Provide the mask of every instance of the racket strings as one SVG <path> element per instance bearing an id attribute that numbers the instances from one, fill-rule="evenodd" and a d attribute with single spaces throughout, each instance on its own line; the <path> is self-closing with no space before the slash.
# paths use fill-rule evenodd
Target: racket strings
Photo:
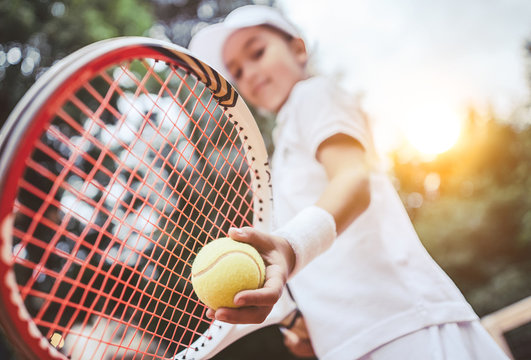
<path id="1" fill-rule="evenodd" d="M 191 88 L 188 84 L 187 86 L 190 93 L 189 97 L 185 100 L 184 104 L 186 104 L 191 96 L 196 96 L 195 100 L 196 100 L 194 108 L 192 112 L 195 112 L 197 108 L 197 105 L 201 104 L 204 110 L 204 112 L 199 116 L 202 117 L 208 112 L 208 121 L 213 120 L 215 121 L 216 119 L 212 113 L 208 110 L 209 106 L 201 103 L 201 97 L 196 95 L 195 92 L 196 88 Z M 218 138 L 218 142 L 220 137 L 210 136 L 204 132 L 203 128 L 198 128 L 193 131 L 198 131 L 203 138 L 212 145 L 219 146 L 218 144 L 212 144 L 212 138 Z M 236 175 L 240 177 L 239 181 L 240 180 L 244 183 L 248 181 L 245 177 L 240 175 L 242 169 L 237 169 L 231 164 L 227 162 L 228 165 L 231 166 Z M 210 97 L 209 101 L 215 104 L 215 107 L 219 105 L 215 102 L 213 102 L 213 97 Z M 181 84 L 186 84 L 185 79 L 180 77 Z M 194 118 L 191 114 L 187 114 L 187 119 L 192 119 Z M 145 81 L 139 82 L 137 81 L 136 83 L 139 87 Z M 151 99 L 149 100 L 153 101 L 153 107 L 158 106 L 156 102 Z M 240 160 L 244 155 L 240 150 L 239 152 Z M 234 149 L 234 143 L 230 143 L 231 149 Z M 177 100 L 175 96 L 172 93 L 172 99 Z M 223 193 L 218 191 L 219 196 L 223 196 Z M 190 143 L 190 139 L 185 139 L 188 141 L 187 144 L 188 146 Z M 251 184 L 247 183 L 245 185 L 249 188 Z M 205 154 L 199 154 L 204 158 L 205 158 Z M 147 90 L 143 90 L 144 93 L 148 94 Z M 248 207 L 251 208 L 250 204 L 247 202 Z M 228 142 L 231 138 L 231 137 L 227 137 Z M 215 124 L 219 126 L 219 121 Z M 190 165 L 188 160 L 184 160 Z M 205 87 L 202 92 L 206 91 Z M 159 95 L 163 92 L 160 90 Z M 168 80 L 172 77 L 168 76 Z M 227 147 L 227 144 L 222 145 Z M 220 129 L 224 132 L 226 130 Z M 228 160 L 225 158 L 223 159 L 226 161 Z M 217 190 L 215 187 L 213 190 Z M 196 83 L 196 87 L 197 85 L 199 83 Z M 207 158 L 206 160 L 211 160 Z M 186 112 L 186 108 L 184 111 Z M 123 95 L 123 93 L 120 94 Z M 164 85 L 166 84 L 161 84 Z M 244 200 L 246 199 L 241 199 Z M 204 176 L 203 177 L 204 180 Z"/>
<path id="2" fill-rule="evenodd" d="M 58 333 L 66 339 L 65 353 L 73 357 L 84 352 L 120 358 L 131 353 L 167 357 L 186 348 L 204 332 L 210 323 L 204 316 L 205 309 L 192 292 L 189 271 L 194 255 L 206 242 L 225 234 L 230 226 L 243 226 L 252 224 L 253 207 L 250 166 L 246 157 L 245 141 L 240 140 L 239 132 L 207 88 L 182 69 L 144 59 L 126 63 L 101 73 L 69 98 L 36 146 L 36 151 L 27 163 L 28 171 L 20 183 L 20 194 L 16 203 L 17 218 L 14 251 L 19 288 L 28 309 L 46 338 Z"/>

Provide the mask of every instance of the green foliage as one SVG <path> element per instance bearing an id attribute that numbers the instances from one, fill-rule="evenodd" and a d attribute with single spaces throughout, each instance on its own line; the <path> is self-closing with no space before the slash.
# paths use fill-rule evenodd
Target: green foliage
<path id="1" fill-rule="evenodd" d="M 118 0 L 114 1 L 100 0 L 87 1 L 83 0 L 72 0 L 63 2 L 20 0 L 9 1 L 3 0 L 0 6 L 3 13 L 0 29 L 0 43 L 4 44 L 13 41 L 35 45 L 39 41 L 46 40 L 50 48 L 51 56 L 55 53 L 68 53 L 86 44 L 113 36 L 126 35 L 142 35 L 153 23 L 152 9 L 148 2 L 140 0 Z"/>
<path id="2" fill-rule="evenodd" d="M 251 0 L 62 0 L 0 0 L 0 127 L 15 105 L 34 82 L 37 77 L 57 60 L 90 43 L 112 37 L 134 35 L 152 36 L 169 40 L 186 47 L 196 26 L 219 21 L 234 8 L 251 3 Z M 21 58 L 12 64 L 3 59 L 11 48 L 18 48 L 21 52 Z M 272 5 L 274 0 L 260 2 Z"/>
<path id="3" fill-rule="evenodd" d="M 423 203 L 419 208 L 408 207 L 410 214 L 421 239 L 429 251 L 463 291 L 478 313 L 483 315 L 503 307 L 531 294 L 529 279 L 531 272 L 531 199 L 529 192 L 531 188 L 531 127 L 518 127 L 490 116 L 483 118 L 471 112 L 460 142 L 455 148 L 430 162 L 412 162 L 402 163 L 395 157 L 395 174 L 400 184 L 400 192 L 406 204 L 409 195 L 414 192 L 423 196 Z M 440 185 L 435 189 L 426 189 L 425 179 L 435 174 L 440 178 Z"/>
<path id="4" fill-rule="evenodd" d="M 0 0 L 0 51 L 5 54 L 11 49 L 16 48 L 20 49 L 21 59 L 12 64 L 6 61 L 0 64 L 0 125 L 3 123 L 16 103 L 33 83 L 36 77 L 50 66 L 57 60 L 90 43 L 112 37 L 128 35 L 144 35 L 154 22 L 152 3 L 144 0 L 94 0 L 90 1 L 84 0 L 55 1 L 45 0 L 36 1 L 30 0 Z"/>

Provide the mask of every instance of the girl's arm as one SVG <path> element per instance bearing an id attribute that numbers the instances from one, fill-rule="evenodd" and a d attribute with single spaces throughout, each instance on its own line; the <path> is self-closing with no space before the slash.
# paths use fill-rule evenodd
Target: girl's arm
<path id="1" fill-rule="evenodd" d="M 328 184 L 315 205 L 330 213 L 335 220 L 337 235 L 345 230 L 368 206 L 370 202 L 370 194 L 369 173 L 365 158 L 365 152 L 362 146 L 353 138 L 343 134 L 337 134 L 324 141 L 319 147 L 316 154 L 317 160 L 324 166 L 328 179 Z M 235 303 L 243 307 L 233 309 L 221 308 L 216 311 L 209 310 L 206 316 L 230 323 L 260 323 L 266 318 L 282 293 L 285 284 L 295 265 L 295 255 L 289 243 L 284 238 L 264 233 L 249 227 L 239 229 L 231 229 L 228 235 L 236 240 L 252 244 L 260 252 L 266 263 L 266 281 L 263 288 L 256 290 L 248 290 L 238 293 L 235 298 Z"/>
<path id="2" fill-rule="evenodd" d="M 358 141 L 349 136 L 342 134 L 338 134 L 327 139 L 320 145 L 317 151 L 317 159 L 323 166 L 327 174 L 328 184 L 316 204 L 331 214 L 334 218 L 338 235 L 344 231 L 368 206 L 370 202 L 370 189 L 368 165 L 365 159 L 365 151 Z"/>

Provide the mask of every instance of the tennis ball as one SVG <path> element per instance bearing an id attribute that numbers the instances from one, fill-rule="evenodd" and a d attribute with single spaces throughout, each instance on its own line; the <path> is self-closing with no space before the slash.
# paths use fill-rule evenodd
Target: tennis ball
<path id="1" fill-rule="evenodd" d="M 265 279 L 265 265 L 257 250 L 249 244 L 236 241 L 230 238 L 220 238 L 209 243 L 202 248 L 197 255 L 192 265 L 192 285 L 199 299 L 209 307 L 215 310 L 221 307 L 237 307 L 233 301 L 236 294 L 243 290 L 256 289 L 263 286 Z"/>

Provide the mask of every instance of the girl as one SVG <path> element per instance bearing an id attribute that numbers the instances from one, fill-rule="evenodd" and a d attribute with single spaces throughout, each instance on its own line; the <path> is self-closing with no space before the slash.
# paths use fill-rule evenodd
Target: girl
<path id="1" fill-rule="evenodd" d="M 481 326 L 475 313 L 452 282 L 430 257 L 421 244 L 390 181 L 379 167 L 368 125 L 343 92 L 330 79 L 309 76 L 307 69 L 308 55 L 303 41 L 295 28 L 274 9 L 262 6 L 245 6 L 234 11 L 221 23 L 204 28 L 194 36 L 189 46 L 192 51 L 234 82 L 243 98 L 256 107 L 276 113 L 277 123 L 274 133 L 275 153 L 272 160 L 274 203 L 277 229 L 270 235 L 250 228 L 232 229 L 228 234 L 235 239 L 252 244 L 259 250 L 268 265 L 266 284 L 262 289 L 236 294 L 235 301 L 242 308 L 209 310 L 209 316 L 229 323 L 250 323 L 263 321 L 280 295 L 287 281 L 304 318 L 316 355 L 322 359 L 507 359 Z"/>

